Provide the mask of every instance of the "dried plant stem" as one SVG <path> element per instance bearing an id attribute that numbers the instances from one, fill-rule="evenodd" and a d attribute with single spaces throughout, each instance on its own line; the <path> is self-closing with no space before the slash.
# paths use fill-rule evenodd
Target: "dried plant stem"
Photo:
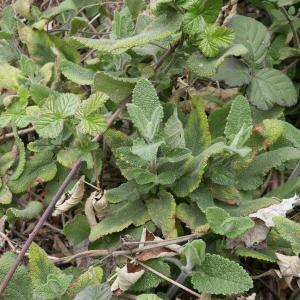
<path id="1" fill-rule="evenodd" d="M 82 159 L 81 157 L 74 165 L 69 173 L 65 179 L 52 199 L 49 205 L 35 226 L 22 248 L 15 261 L 1 283 L 0 290 L 0 297 L 3 297 L 5 289 L 6 289 L 13 275 L 14 274 L 34 239 L 49 217 L 54 209 L 57 202 L 63 194 L 65 189 L 68 185 L 72 179 L 77 173 L 81 167 Z M 128 103 L 131 102 L 132 96 L 130 95 L 120 106 L 109 119 L 107 124 L 107 128 L 110 128 L 122 113 L 125 109 Z M 163 54 L 161 58 L 158 62 L 154 67 L 155 71 L 158 70 L 163 63 L 166 58 L 175 51 L 178 46 L 182 44 L 184 38 L 182 38 L 177 41 Z M 103 132 L 98 134 L 92 140 L 97 142 L 101 140 L 103 136 Z"/>
<path id="2" fill-rule="evenodd" d="M 36 130 L 32 127 L 28 127 L 30 128 L 23 129 L 18 131 L 18 135 L 21 136 L 19 135 L 24 135 L 28 133 L 34 132 Z M 11 132 L 0 136 L 0 141 L 3 140 L 11 138 L 14 138 L 14 134 L 15 133 Z"/>
<path id="3" fill-rule="evenodd" d="M 183 285 L 177 282 L 172 279 L 171 279 L 159 272 L 145 264 L 131 257 L 126 255 L 126 257 L 133 260 L 139 264 L 139 265 L 148 270 L 159 277 L 171 283 L 181 289 L 189 293 L 190 294 L 199 298 L 201 297 L 201 295 Z"/>

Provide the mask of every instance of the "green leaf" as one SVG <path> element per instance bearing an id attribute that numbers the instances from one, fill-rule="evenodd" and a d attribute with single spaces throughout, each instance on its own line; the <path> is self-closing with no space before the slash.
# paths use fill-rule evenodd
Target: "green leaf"
<path id="1" fill-rule="evenodd" d="M 273 168 L 278 167 L 290 160 L 300 160 L 300 150 L 292 147 L 282 147 L 282 148 L 263 153 L 254 158 L 254 159 L 248 168 L 247 168 L 240 173 L 237 178 L 238 180 L 238 188 L 245 190 L 250 190 L 255 189 L 261 185 L 263 181 L 263 177 L 269 171 Z"/>
<path id="2" fill-rule="evenodd" d="M 48 100 L 42 107 L 41 110 L 40 115 L 36 117 L 33 121 L 33 125 L 36 130 L 41 137 L 48 138 L 54 138 L 58 136 L 61 132 L 63 128 L 64 123 L 64 119 L 75 114 L 76 111 L 80 104 L 80 100 L 78 96 L 70 93 L 60 94 L 59 97 L 52 96 Z"/>
<path id="3" fill-rule="evenodd" d="M 73 166 L 76 162 L 81 156 L 81 153 L 79 149 L 75 148 L 69 148 L 60 150 L 59 151 L 57 154 L 57 161 L 62 165 L 65 167 L 70 168 L 74 167 Z"/>
<path id="4" fill-rule="evenodd" d="M 157 296 L 158 295 L 150 294 L 144 294 L 137 296 L 137 300 L 161 300 L 163 299 Z"/>
<path id="5" fill-rule="evenodd" d="M 1 156 L 0 157 L 0 176 L 2 176 L 6 174 L 8 170 L 12 167 L 17 157 L 17 149 L 15 145 L 9 152 L 7 152 Z"/>
<path id="6" fill-rule="evenodd" d="M 134 78 L 122 78 L 114 76 L 111 74 L 101 71 L 99 71 L 95 74 L 94 81 L 95 90 L 98 91 L 102 92 L 108 95 L 113 101 L 118 102 L 122 101 L 130 95 L 138 79 Z"/>
<path id="7" fill-rule="evenodd" d="M 176 218 L 178 219 L 186 225 L 192 232 L 201 233 L 206 232 L 208 228 L 206 224 L 207 224 L 207 222 L 205 216 L 198 207 L 198 206 L 193 203 L 190 205 L 186 203 L 180 203 L 176 208 Z"/>
<path id="8" fill-rule="evenodd" d="M 112 23 L 112 27 L 111 32 L 112 30 L 111 37 L 114 39 L 119 39 L 126 38 L 133 35 L 134 29 L 134 24 L 132 19 L 131 14 L 128 8 L 125 8 L 120 11 L 115 10 L 113 19 Z"/>
<path id="9" fill-rule="evenodd" d="M 29 247 L 29 263 L 31 275 L 32 282 L 34 289 L 37 294 L 45 299 L 56 299 L 60 297 L 65 293 L 73 278 L 73 275 L 66 275 L 49 260 L 44 250 L 34 243 Z"/>
<path id="10" fill-rule="evenodd" d="M 87 271 L 82 274 L 69 286 L 68 291 L 68 295 L 74 296 L 82 290 L 89 286 L 94 286 L 100 284 L 101 284 L 103 277 L 103 269 L 100 267 L 96 267 L 90 266 Z"/>
<path id="11" fill-rule="evenodd" d="M 213 77 L 213 80 L 224 81 L 225 81 L 225 83 L 231 87 L 240 86 L 244 85 L 249 83 L 251 79 L 250 72 L 250 70 L 247 65 L 242 62 L 236 58 L 233 57 L 224 59 L 224 61 L 219 67 L 216 73 Z M 233 45 L 228 51 L 232 48 L 236 47 L 236 46 L 240 47 L 244 47 L 245 50 L 246 48 L 242 45 Z M 243 55 L 249 51 L 245 51 L 247 52 L 241 54 Z"/>
<path id="12" fill-rule="evenodd" d="M 63 75 L 68 79 L 78 84 L 83 85 L 91 85 L 93 82 L 95 73 L 92 71 L 86 68 L 84 68 L 70 61 L 66 60 L 62 60 L 60 63 L 60 68 Z"/>
<path id="13" fill-rule="evenodd" d="M 87 287 L 78 294 L 76 296 L 74 299 L 75 300 L 88 300 L 86 299 L 93 300 L 110 300 L 112 297 L 110 286 L 108 283 L 105 283 L 97 285 Z"/>
<path id="14" fill-rule="evenodd" d="M 139 292 L 141 292 L 155 288 L 164 280 L 161 278 L 149 271 L 150 270 L 145 269 L 145 271 L 143 275 L 130 289 L 130 291 Z M 166 263 L 158 259 L 154 259 L 146 262 L 145 264 L 166 276 L 169 277 L 171 272 L 170 271 L 170 266 Z"/>
<path id="15" fill-rule="evenodd" d="M 18 79 L 23 76 L 21 76 L 21 71 L 18 69 L 6 63 L 1 63 L 0 70 L 0 88 L 6 88 L 14 90 L 17 90 L 18 86 Z"/>
<path id="16" fill-rule="evenodd" d="M 185 197 L 198 188 L 199 184 L 200 184 L 208 161 L 211 156 L 220 153 L 226 149 L 226 145 L 222 142 L 217 143 L 213 144 L 202 152 L 197 156 L 189 159 L 182 168 L 182 175 L 179 179 L 175 181 L 174 185 L 172 185 L 172 191 L 179 197 Z"/>
<path id="17" fill-rule="evenodd" d="M 211 141 L 207 117 L 205 112 L 205 108 L 203 99 L 194 97 L 192 99 L 192 111 L 189 116 L 188 120 L 184 129 L 185 139 L 186 143 L 186 147 L 192 150 L 192 155 L 198 155 L 202 150 L 210 145 Z"/>
<path id="18" fill-rule="evenodd" d="M 170 16 L 163 15 L 155 19 L 142 31 L 134 36 L 116 40 L 112 39 L 94 39 L 78 37 L 73 38 L 82 45 L 86 47 L 92 48 L 96 50 L 113 54 L 120 54 L 134 47 L 145 45 L 153 42 L 162 40 L 170 36 L 180 28 L 182 17 L 178 14 Z"/>
<path id="19" fill-rule="evenodd" d="M 248 54 L 244 57 L 248 62 L 252 63 L 261 64 L 264 60 L 270 45 L 270 34 L 267 28 L 260 22 L 253 18 L 237 15 L 232 18 L 230 27 L 232 28 L 235 34 L 235 38 L 234 43 L 243 45 L 249 50 Z"/>
<path id="20" fill-rule="evenodd" d="M 87 28 L 89 24 L 87 19 L 82 17 L 73 17 L 70 24 L 71 25 L 70 34 L 73 35 L 75 34 L 82 29 Z"/>
<path id="21" fill-rule="evenodd" d="M 214 23 L 219 15 L 219 12 L 223 4 L 221 0 L 209 0 L 205 1 L 191 1 L 191 4 L 187 6 L 188 12 L 184 14 L 183 25 L 183 31 L 191 35 L 198 34 L 204 29 L 206 23 Z"/>
<path id="22" fill-rule="evenodd" d="M 159 126 L 162 120 L 163 116 L 163 109 L 161 105 L 157 96 L 156 91 L 152 84 L 146 79 L 140 79 L 136 85 L 133 91 L 133 103 L 128 105 L 127 108 L 132 121 L 144 138 L 148 141 L 152 141 L 155 136 L 158 132 Z"/>
<path id="23" fill-rule="evenodd" d="M 7 219 L 10 224 L 14 224 L 18 219 L 22 219 L 29 220 L 36 218 L 42 212 L 43 206 L 40 202 L 36 201 L 30 201 L 24 209 L 9 208 L 6 212 Z"/>
<path id="24" fill-rule="evenodd" d="M 247 291 L 253 287 L 252 279 L 242 267 L 235 262 L 229 260 L 218 255 L 206 254 L 205 260 L 200 267 L 199 266 L 192 276 L 191 281 L 195 289 L 202 293 L 227 295 L 238 294 Z"/>
<path id="25" fill-rule="evenodd" d="M 234 56 L 242 56 L 249 52 L 248 51 L 247 48 L 242 45 L 238 44 L 234 45 L 231 46 L 231 47 L 220 54 L 218 58 L 211 58 L 199 57 L 195 55 L 190 56 L 187 61 L 187 65 L 190 70 L 197 75 L 201 77 L 205 77 L 209 78 L 215 75 L 220 65 L 224 62 L 227 57 Z M 250 75 L 246 78 L 250 80 Z"/>
<path id="26" fill-rule="evenodd" d="M 10 177 L 10 180 L 15 180 L 19 178 L 23 172 L 25 167 L 26 159 L 25 147 L 23 142 L 17 134 L 17 131 L 15 127 L 12 129 L 14 130 L 15 138 L 16 143 L 18 147 L 18 163 L 16 168 L 13 173 Z"/>
<path id="27" fill-rule="evenodd" d="M 76 215 L 75 217 L 66 223 L 63 229 L 64 233 L 71 245 L 74 246 L 78 244 L 84 240 L 87 239 L 90 233 L 90 227 L 87 220 L 86 216 L 82 215 Z"/>
<path id="28" fill-rule="evenodd" d="M 31 160 L 27 160 L 25 165 L 25 169 L 21 176 L 17 180 L 8 180 L 8 186 L 13 193 L 21 193 L 27 191 L 31 187 L 36 185 L 42 182 L 47 182 L 53 179 L 56 174 L 57 169 L 56 165 L 53 161 L 52 156 L 53 158 L 53 152 L 42 152 L 36 154 Z"/>
<path id="29" fill-rule="evenodd" d="M 165 143 L 173 148 L 185 148 L 185 140 L 183 127 L 182 123 L 179 119 L 178 116 L 177 107 L 175 107 L 172 115 L 167 121 L 163 130 L 163 135 Z"/>
<path id="30" fill-rule="evenodd" d="M 215 233 L 219 234 L 224 235 L 229 238 L 235 238 L 239 236 L 249 229 L 253 227 L 255 223 L 251 219 L 247 217 L 232 217 L 224 210 L 220 208 L 216 207 L 210 207 L 206 209 L 206 217 L 209 224 L 211 228 Z"/>
<path id="31" fill-rule="evenodd" d="M 292 249 L 297 256 L 300 251 L 300 224 L 286 218 L 278 216 L 276 216 L 272 219 L 275 225 L 275 228 L 278 232 L 281 237 L 291 243 Z"/>
<path id="32" fill-rule="evenodd" d="M 239 132 L 243 126 L 248 127 L 252 127 L 252 119 L 250 107 L 248 102 L 246 98 L 240 95 L 235 98 L 231 105 L 231 108 L 229 113 L 227 117 L 226 127 L 225 128 L 225 132 L 224 132 L 227 138 L 231 138 Z"/>
<path id="33" fill-rule="evenodd" d="M 135 181 L 130 181 L 123 183 L 114 189 L 105 190 L 104 195 L 107 201 L 111 203 L 118 203 L 129 199 L 132 201 L 138 200 L 140 198 L 140 194 L 139 187 L 136 183 Z"/>
<path id="34" fill-rule="evenodd" d="M 19 265 L 17 269 L 9 283 L 5 291 L 5 296 L 4 294 L 3 300 L 33 300 L 33 290 L 31 280 L 29 274 L 27 270 L 23 265 Z M 5 276 L 15 261 L 16 259 L 16 255 L 10 252 L 6 252 L 1 256 L 0 261 L 0 281 L 2 282 Z"/>
<path id="35" fill-rule="evenodd" d="M 94 241 L 101 237 L 114 232 L 119 232 L 128 227 L 132 224 L 136 226 L 143 225 L 149 218 L 146 208 L 142 201 L 124 201 L 119 204 L 115 204 L 111 206 L 105 218 L 99 223 L 91 229 L 90 238 L 89 236 L 90 241 Z"/>
<path id="36" fill-rule="evenodd" d="M 10 204 L 12 201 L 12 194 L 10 190 L 6 184 L 0 180 L 0 204 L 5 204 L 3 205 Z"/>
<path id="37" fill-rule="evenodd" d="M 177 237 L 177 232 L 175 224 L 176 204 L 174 197 L 168 192 L 164 190 L 161 190 L 158 195 L 158 198 L 150 198 L 146 203 L 147 208 L 151 219 L 162 231 L 164 238 L 172 238 Z"/>
<path id="38" fill-rule="evenodd" d="M 154 161 L 157 157 L 158 148 L 159 148 L 162 143 L 163 142 L 156 142 L 158 143 L 145 144 L 141 144 L 133 145 L 131 149 L 132 153 L 149 162 L 150 162 Z"/>
<path id="39" fill-rule="evenodd" d="M 191 242 L 189 242 L 185 245 L 183 250 L 183 254 L 185 257 L 187 262 L 186 264 L 190 270 L 194 268 L 196 266 L 201 266 L 205 259 L 205 255 L 206 245 L 204 241 L 202 240 L 195 240 Z"/>
<path id="40" fill-rule="evenodd" d="M 206 26 L 205 30 L 200 34 L 201 42 L 200 40 L 199 47 L 200 49 L 206 57 L 214 57 L 218 55 L 220 49 L 228 47 L 232 42 L 234 38 L 234 34 L 232 30 L 226 27 L 216 26 L 218 25 L 213 24 Z"/>
<path id="41" fill-rule="evenodd" d="M 139 15 L 139 13 L 143 7 L 144 5 L 144 0 L 125 0 L 125 3 L 129 10 L 131 14 L 134 19 Z"/>
<path id="42" fill-rule="evenodd" d="M 297 103 L 297 93 L 295 88 L 292 82 L 287 75 L 282 72 L 278 70 L 268 68 L 264 68 L 264 69 L 257 71 L 248 89 L 247 90 L 247 94 L 251 103 L 257 107 L 262 110 L 267 110 L 271 108 L 276 104 L 283 106 L 291 106 Z"/>

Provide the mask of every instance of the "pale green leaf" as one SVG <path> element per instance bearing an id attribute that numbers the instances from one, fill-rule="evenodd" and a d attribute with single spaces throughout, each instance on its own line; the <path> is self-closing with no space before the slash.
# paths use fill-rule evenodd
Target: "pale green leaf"
<path id="1" fill-rule="evenodd" d="M 120 11 L 114 10 L 114 15 L 112 23 L 111 36 L 114 39 L 119 39 L 126 38 L 133 35 L 134 29 L 134 24 L 132 19 L 131 14 L 128 8 L 124 8 Z"/>
<path id="2" fill-rule="evenodd" d="M 292 82 L 289 77 L 282 72 L 275 69 L 265 68 L 256 72 L 247 91 L 247 94 L 251 103 L 257 107 L 262 110 L 267 110 L 271 108 L 276 104 L 283 106 L 291 106 L 297 103 L 297 93 L 295 88 Z"/>
<path id="3" fill-rule="evenodd" d="M 218 234 L 224 235 L 229 238 L 235 238 L 239 236 L 249 229 L 253 227 L 255 223 L 250 218 L 246 217 L 232 217 L 224 210 L 220 208 L 216 207 L 210 207 L 206 209 L 206 216 L 208 223 L 213 231 Z"/>
<path id="4" fill-rule="evenodd" d="M 275 228 L 278 232 L 281 237 L 291 243 L 292 248 L 295 254 L 297 255 L 300 251 L 300 224 L 296 222 L 283 217 L 277 216 L 276 216 L 272 219 L 275 225 Z"/>
<path id="5" fill-rule="evenodd" d="M 230 111 L 227 117 L 226 127 L 224 132 L 227 138 L 231 138 L 238 133 L 243 126 L 248 127 L 252 127 L 252 119 L 250 107 L 248 102 L 246 98 L 240 95 L 235 98 L 231 105 Z"/>
<path id="6" fill-rule="evenodd" d="M 234 43 L 243 45 L 249 50 L 248 54 L 244 58 L 251 63 L 261 64 L 264 60 L 270 45 L 270 34 L 267 28 L 260 22 L 252 18 L 239 15 L 235 15 L 231 21 L 231 27 L 235 34 L 235 39 Z"/>
<path id="7" fill-rule="evenodd" d="M 88 300 L 86 299 L 93 300 L 109 300 L 112 298 L 112 294 L 110 286 L 108 283 L 102 283 L 104 284 L 93 285 L 95 286 L 90 286 L 81 291 L 79 294 L 78 293 L 74 299 L 75 300 Z"/>
<path id="8" fill-rule="evenodd" d="M 164 238 L 172 238 L 177 237 L 177 232 L 175 224 L 176 204 L 174 197 L 168 192 L 164 190 L 161 190 L 158 195 L 158 198 L 150 198 L 146 203 L 149 215 L 151 219 L 162 231 Z"/>
<path id="9" fill-rule="evenodd" d="M 70 61 L 66 60 L 62 60 L 60 64 L 60 68 L 63 75 L 68 79 L 78 84 L 83 85 L 91 85 L 93 82 L 94 76 L 94 72 L 86 68 L 84 68 Z"/>
<path id="10" fill-rule="evenodd" d="M 210 57 L 214 57 L 218 54 L 220 49 L 223 48 L 229 47 L 234 38 L 234 34 L 232 30 L 226 27 L 223 27 L 213 24 L 212 25 L 208 25 L 205 29 L 200 35 L 201 40 L 199 44 L 199 47 L 205 56 Z"/>
<path id="11" fill-rule="evenodd" d="M 228 49 L 221 53 L 218 58 L 211 58 L 199 57 L 195 55 L 190 56 L 187 62 L 187 65 L 190 70 L 197 75 L 201 77 L 207 77 L 209 78 L 215 75 L 219 66 L 223 63 L 226 58 L 232 56 L 242 56 L 249 52 L 248 51 L 247 48 L 242 45 L 238 44 L 234 44 L 236 45 L 233 45 Z M 250 80 L 250 75 L 248 75 L 247 79 Z"/>
<path id="12" fill-rule="evenodd" d="M 199 266 L 192 276 L 191 281 L 195 289 L 202 293 L 227 295 L 238 294 L 247 291 L 253 287 L 252 279 L 244 269 L 234 261 L 231 261 L 218 255 L 206 254 L 206 258 L 200 267 Z"/>
<path id="13" fill-rule="evenodd" d="M 18 219 L 25 220 L 30 220 L 36 218 L 42 212 L 43 206 L 40 202 L 36 201 L 30 201 L 24 209 L 10 208 L 6 211 L 6 213 L 7 219 L 10 224 L 14 224 Z"/>
<path id="14" fill-rule="evenodd" d="M 205 259 L 205 255 L 206 245 L 204 241 L 202 240 L 193 240 L 195 241 L 189 242 L 184 246 L 183 253 L 185 257 L 187 262 L 186 265 L 187 265 L 189 269 L 192 269 L 196 266 L 201 266 L 201 265 Z"/>
<path id="15" fill-rule="evenodd" d="M 145 3 L 144 4 L 144 0 L 125 0 L 125 3 L 129 10 L 131 14 L 134 19 L 139 15 L 139 13 L 143 7 Z"/>
<path id="16" fill-rule="evenodd" d="M 161 300 L 163 299 L 157 296 L 158 295 L 150 294 L 144 294 L 137 296 L 137 300 Z"/>
<path id="17" fill-rule="evenodd" d="M 78 37 L 73 38 L 82 45 L 88 47 L 104 52 L 115 54 L 120 54 L 134 47 L 145 45 L 153 42 L 162 40 L 170 36 L 179 29 L 182 20 L 181 15 L 178 14 L 170 16 L 163 15 L 155 19 L 141 32 L 131 37 L 116 40 L 112 39 L 94 39 Z"/>
<path id="18" fill-rule="evenodd" d="M 18 69 L 6 63 L 1 63 L 0 70 L 0 88 L 6 88 L 14 90 L 17 90 L 18 86 L 18 80 L 21 76 L 21 71 Z"/>
<path id="19" fill-rule="evenodd" d="M 117 77 L 113 75 L 102 71 L 99 71 L 95 74 L 94 81 L 95 90 L 98 91 L 102 92 L 108 95 L 113 101 L 118 102 L 122 101 L 130 95 L 138 79 L 134 78 L 123 78 Z"/>
<path id="20" fill-rule="evenodd" d="M 5 294 L 2 299 L 5 300 L 33 300 L 33 290 L 31 280 L 29 274 L 27 270 L 23 265 L 19 265 L 8 285 L 5 291 Z M 0 261 L 0 280 L 2 283 L 4 277 L 12 266 L 16 259 L 16 255 L 7 251 L 6 253 L 1 256 Z"/>
<path id="21" fill-rule="evenodd" d="M 205 108 L 203 99 L 196 97 L 192 97 L 192 111 L 189 116 L 187 123 L 184 129 L 184 133 L 185 137 L 186 147 L 192 150 L 192 155 L 198 155 L 202 150 L 210 145 L 211 141 L 207 117 L 205 112 Z"/>
<path id="22" fill-rule="evenodd" d="M 149 218 L 146 208 L 142 201 L 124 201 L 119 204 L 115 204 L 111 206 L 105 218 L 99 223 L 96 226 L 92 227 L 89 239 L 92 241 L 94 241 L 101 237 L 114 232 L 119 232 L 128 227 L 132 224 L 136 226 L 143 225 Z"/>

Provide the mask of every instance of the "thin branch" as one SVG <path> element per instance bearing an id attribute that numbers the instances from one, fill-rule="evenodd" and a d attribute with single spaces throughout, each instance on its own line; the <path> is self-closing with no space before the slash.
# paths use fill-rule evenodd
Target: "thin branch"
<path id="1" fill-rule="evenodd" d="M 280 7 L 280 10 L 286 19 L 289 24 L 289 25 L 291 28 L 294 38 L 294 45 L 298 48 L 300 48 L 300 42 L 299 37 L 297 31 L 297 30 L 294 25 L 293 22 L 288 13 L 284 7 Z"/>
<path id="2" fill-rule="evenodd" d="M 201 297 L 201 295 L 192 290 L 168 277 L 154 269 L 143 263 L 131 257 L 126 255 L 126 257 L 133 260 L 143 267 L 144 268 L 148 270 L 159 277 L 171 283 L 181 289 L 189 293 L 190 294 L 199 298 Z"/>
<path id="3" fill-rule="evenodd" d="M 31 127 L 24 129 L 20 130 L 17 132 L 19 136 L 22 135 L 24 135 L 28 133 L 34 132 L 36 130 L 32 127 Z M 11 132 L 0 136 L 0 141 L 3 140 L 11 138 L 14 138 L 14 134 L 15 133 Z"/>
<path id="4" fill-rule="evenodd" d="M 0 297 L 4 295 L 4 291 L 5 291 L 12 277 L 25 255 L 31 244 L 37 235 L 40 230 L 43 226 L 54 209 L 57 202 L 61 197 L 63 195 L 64 191 L 73 178 L 78 172 L 80 169 L 82 161 L 81 157 L 73 166 L 69 173 L 65 179 L 52 199 L 50 203 L 37 223 L 35 227 L 23 246 L 15 261 L 5 276 L 1 284 L 0 289 Z M 130 95 L 120 106 L 109 119 L 107 125 L 107 129 L 111 127 L 126 108 L 127 104 L 131 102 L 132 96 Z M 182 44 L 183 38 L 177 41 L 164 53 L 162 57 L 154 68 L 156 71 L 162 65 L 164 61 L 169 55 L 175 51 L 178 46 Z M 103 136 L 103 132 L 94 137 L 92 141 L 99 142 Z M 152 244 L 148 246 L 153 246 Z"/>

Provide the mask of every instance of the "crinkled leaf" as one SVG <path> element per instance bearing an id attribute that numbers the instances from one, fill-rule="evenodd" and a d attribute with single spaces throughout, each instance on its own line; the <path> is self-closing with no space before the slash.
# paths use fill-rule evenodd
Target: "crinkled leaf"
<path id="1" fill-rule="evenodd" d="M 193 285 L 199 292 L 203 293 L 216 294 L 229 295 L 236 294 L 247 291 L 253 286 L 252 279 L 242 267 L 235 262 L 222 257 L 217 255 L 206 254 L 205 260 L 202 264 L 193 274 L 191 280 Z"/>
<path id="2" fill-rule="evenodd" d="M 75 300 L 88 300 L 86 299 L 93 300 L 109 300 L 113 297 L 112 296 L 111 290 L 109 284 L 105 283 L 97 285 L 95 285 L 87 287 L 78 294 L 76 296 L 74 299 Z"/>

